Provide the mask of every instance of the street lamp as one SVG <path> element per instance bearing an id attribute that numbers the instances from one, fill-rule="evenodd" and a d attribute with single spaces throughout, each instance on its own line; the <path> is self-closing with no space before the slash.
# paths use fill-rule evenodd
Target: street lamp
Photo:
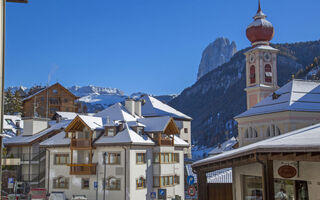
<path id="1" fill-rule="evenodd" d="M 0 70 L 0 80 L 1 78 L 0 85 L 0 199 L 2 199 L 2 141 L 3 125 L 4 105 L 4 84 L 5 54 L 5 26 L 6 6 L 6 2 L 25 3 L 29 2 L 27 1 L 29 0 L 0 0 Z"/>

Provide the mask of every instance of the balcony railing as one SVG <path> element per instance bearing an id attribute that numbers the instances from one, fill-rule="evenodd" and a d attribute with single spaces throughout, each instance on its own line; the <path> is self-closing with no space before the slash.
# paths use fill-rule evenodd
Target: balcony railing
<path id="1" fill-rule="evenodd" d="M 159 140 L 158 141 L 158 145 L 163 146 L 173 146 L 173 142 L 172 139 L 161 139 Z"/>
<path id="2" fill-rule="evenodd" d="M 30 153 L 32 154 L 27 153 L 15 154 L 11 154 L 7 155 L 6 159 L 14 158 L 18 158 L 22 161 L 38 161 L 42 159 L 42 158 L 46 156 L 46 152 L 44 151 L 42 151 L 38 153 Z"/>
<path id="3" fill-rule="evenodd" d="M 68 165 L 70 166 L 70 175 L 95 175 L 96 173 L 96 165 L 98 164 L 94 163 L 92 164 L 72 164 Z"/>
<path id="4" fill-rule="evenodd" d="M 71 147 L 76 148 L 87 148 L 91 147 L 91 144 L 90 139 L 72 139 L 71 143 Z"/>

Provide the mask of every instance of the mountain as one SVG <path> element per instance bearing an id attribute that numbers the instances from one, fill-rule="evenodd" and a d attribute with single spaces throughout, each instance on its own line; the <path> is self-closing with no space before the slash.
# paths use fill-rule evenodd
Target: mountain
<path id="1" fill-rule="evenodd" d="M 237 50 L 235 42 L 230 43 L 229 39 L 221 37 L 219 38 L 218 38 L 213 42 L 208 45 L 203 52 L 202 55 L 201 61 L 199 65 L 198 72 L 197 80 L 198 80 L 206 74 L 211 71 L 215 69 L 225 63 L 229 61 L 233 55 L 237 52 Z"/>
<path id="2" fill-rule="evenodd" d="M 245 80 L 245 57 L 243 53 L 250 49 L 248 48 L 238 52 L 232 57 L 230 61 L 220 66 L 203 76 L 194 84 L 183 91 L 180 95 L 169 102 L 168 104 L 193 118 L 192 127 L 192 139 L 194 144 L 200 146 L 213 146 L 224 141 L 226 137 L 237 136 L 237 124 L 232 118 L 246 110 L 246 94 L 244 90 L 246 85 Z M 292 79 L 292 74 L 296 74 L 300 70 L 313 63 L 314 59 L 320 55 L 320 41 L 315 41 L 311 42 L 306 42 L 287 44 L 276 44 L 271 46 L 280 50 L 277 63 L 278 65 L 278 85 L 282 86 Z"/>

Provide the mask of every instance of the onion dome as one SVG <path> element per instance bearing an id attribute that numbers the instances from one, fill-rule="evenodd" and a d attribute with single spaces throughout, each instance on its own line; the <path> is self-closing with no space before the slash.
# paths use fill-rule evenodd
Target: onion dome
<path id="1" fill-rule="evenodd" d="M 267 20 L 266 19 L 267 16 L 262 12 L 260 4 L 260 0 L 259 0 L 259 4 L 257 13 L 254 17 L 254 21 L 247 27 L 246 32 L 247 37 L 254 47 L 255 46 L 259 44 L 269 45 L 269 41 L 271 41 L 274 35 L 274 29 L 272 23 Z"/>

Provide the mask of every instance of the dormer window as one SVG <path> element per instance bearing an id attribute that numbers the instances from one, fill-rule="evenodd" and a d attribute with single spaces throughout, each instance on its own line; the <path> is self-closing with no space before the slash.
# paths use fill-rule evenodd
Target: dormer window
<path id="1" fill-rule="evenodd" d="M 108 136 L 114 136 L 115 135 L 115 131 L 114 128 L 110 128 L 109 130 L 108 128 L 108 134 L 107 132 Z"/>
<path id="2" fill-rule="evenodd" d="M 106 127 L 105 130 L 105 136 L 110 136 L 111 137 L 116 135 L 116 127 L 110 126 L 108 127 Z"/>
<path id="3" fill-rule="evenodd" d="M 143 128 L 144 127 L 137 127 L 137 132 L 140 136 L 141 135 L 144 133 Z"/>

